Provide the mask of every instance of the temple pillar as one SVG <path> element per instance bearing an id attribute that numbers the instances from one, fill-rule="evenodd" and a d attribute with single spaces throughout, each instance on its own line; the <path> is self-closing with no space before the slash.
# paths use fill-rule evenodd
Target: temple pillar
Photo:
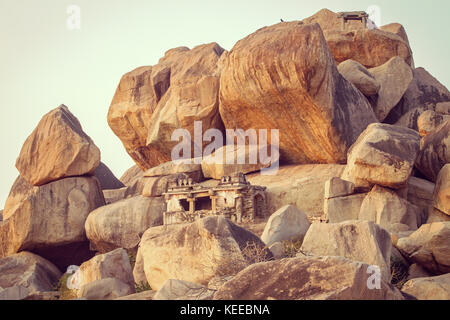
<path id="1" fill-rule="evenodd" d="M 243 209 L 243 200 L 242 195 L 240 195 L 235 199 L 236 203 L 236 219 L 237 223 L 242 223 Z"/>
<path id="2" fill-rule="evenodd" d="M 190 213 L 194 213 L 195 211 L 195 198 L 188 198 L 186 199 L 189 203 L 189 211 Z"/>

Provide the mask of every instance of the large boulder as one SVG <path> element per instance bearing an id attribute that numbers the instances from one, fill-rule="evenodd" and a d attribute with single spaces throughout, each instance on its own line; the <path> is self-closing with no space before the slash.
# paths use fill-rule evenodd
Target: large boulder
<path id="1" fill-rule="evenodd" d="M 405 199 L 402 198 L 392 190 L 385 188 L 376 185 L 366 196 L 360 208 L 359 219 L 364 220 L 373 221 L 388 231 L 392 231 L 396 224 L 402 224 L 407 226 L 409 230 L 416 230 L 422 223 L 421 210 L 416 206 L 410 203 Z"/>
<path id="2" fill-rule="evenodd" d="M 338 223 L 350 220 L 357 220 L 360 212 L 361 206 L 367 194 L 368 193 L 359 193 L 355 194 L 330 198 L 325 198 L 324 203 L 324 211 L 325 219 L 330 223 Z"/>
<path id="3" fill-rule="evenodd" d="M 427 135 L 433 131 L 438 127 L 445 121 L 450 120 L 450 115 L 446 115 L 438 113 L 432 110 L 428 110 L 424 112 L 418 117 L 417 124 L 418 129 L 419 133 L 422 137 Z"/>
<path id="4" fill-rule="evenodd" d="M 305 254 L 309 254 L 323 256 L 339 256 L 377 266 L 380 270 L 381 274 L 386 281 L 390 276 L 390 260 L 392 245 L 389 233 L 371 221 L 348 221 L 335 224 L 317 223 L 313 223 L 310 227 L 305 237 L 300 250 Z"/>
<path id="5" fill-rule="evenodd" d="M 449 90 L 428 72 L 423 68 L 417 68 L 413 70 L 413 79 L 399 103 L 393 108 L 388 116 L 385 120 L 386 123 L 395 124 L 411 128 L 417 130 L 417 120 L 421 113 L 427 110 L 434 110 L 436 105 L 441 102 L 445 102 L 450 101 L 450 94 Z"/>
<path id="6" fill-rule="evenodd" d="M 347 150 L 369 123 L 377 121 L 372 109 L 364 95 L 340 75 L 318 24 L 304 24 L 297 22 L 286 22 L 263 28 L 237 42 L 225 59 L 220 82 L 220 112 L 226 128 L 257 129 L 279 129 L 280 162 L 301 164 L 310 163 L 345 163 Z"/>
<path id="7" fill-rule="evenodd" d="M 202 168 L 200 163 L 195 163 L 193 158 L 191 163 L 187 163 L 183 162 L 179 163 L 175 161 L 171 161 L 163 163 L 155 167 L 149 169 L 144 172 L 143 177 L 153 177 L 164 176 L 182 173 L 197 173 L 200 177 L 202 174 Z"/>
<path id="8" fill-rule="evenodd" d="M 106 252 L 118 248 L 133 249 L 137 248 L 142 235 L 148 228 L 163 224 L 163 216 L 166 206 L 164 199 L 161 197 L 149 198 L 141 196 L 137 196 L 116 202 L 112 204 L 98 208 L 90 213 L 85 223 L 86 235 L 90 242 L 93 250 L 101 252 Z"/>
<path id="9" fill-rule="evenodd" d="M 433 193 L 435 188 L 435 184 L 427 180 L 411 176 L 407 182 L 407 186 L 406 199 L 411 203 L 422 209 L 423 212 L 427 212 L 432 205 L 433 197 Z M 426 221 L 422 221 L 423 224 Z M 426 216 L 426 214 L 423 215 Z"/>
<path id="10" fill-rule="evenodd" d="M 310 225 L 310 223 L 305 213 L 296 208 L 295 206 L 288 205 L 281 208 L 271 215 L 266 225 L 263 233 L 260 239 L 268 246 L 269 246 L 277 242 L 285 241 L 298 240 L 302 241 Z"/>
<path id="11" fill-rule="evenodd" d="M 450 216 L 450 164 L 446 164 L 441 170 L 438 176 L 437 181 L 433 195 L 433 206 L 440 211 Z"/>
<path id="12" fill-rule="evenodd" d="M 384 64 L 378 67 L 373 68 L 369 70 L 376 80 L 380 85 L 380 90 L 378 91 L 378 95 L 374 103 L 374 110 L 377 117 L 380 121 L 384 121 L 390 112 L 398 103 L 406 91 L 413 78 L 413 73 L 411 68 L 402 58 L 397 56 L 392 58 Z"/>
<path id="13" fill-rule="evenodd" d="M 134 288 L 120 280 L 115 278 L 106 278 L 87 283 L 80 288 L 77 293 L 78 297 L 87 300 L 112 300 L 121 297 L 129 295 L 135 293 Z"/>
<path id="14" fill-rule="evenodd" d="M 450 120 L 448 120 L 426 136 L 421 139 L 420 146 L 420 150 L 415 163 L 417 169 L 426 177 L 432 181 L 435 182 L 439 173 L 443 166 L 450 162 Z"/>
<path id="15" fill-rule="evenodd" d="M 286 205 L 293 205 L 303 212 L 307 214 L 308 218 L 315 218 L 320 219 L 323 215 L 324 191 L 325 183 L 331 178 L 341 175 L 345 166 L 336 164 L 332 165 L 323 164 L 321 165 L 297 165 L 283 166 L 279 168 L 275 175 L 263 175 L 259 172 L 247 175 L 247 179 L 252 185 L 266 186 L 266 195 L 268 211 L 273 212 Z"/>
<path id="16" fill-rule="evenodd" d="M 341 257 L 300 257 L 273 261 L 251 265 L 221 287 L 214 296 L 214 300 L 403 300 L 402 294 L 382 278 L 377 289 L 370 286 L 374 283 L 370 278 L 374 271 L 370 266 L 364 263 L 352 261 Z"/>
<path id="17" fill-rule="evenodd" d="M 450 273 L 444 275 L 432 277 L 415 278 L 410 280 L 403 285 L 401 289 L 403 293 L 404 292 L 414 297 L 419 300 L 450 300 Z"/>
<path id="18" fill-rule="evenodd" d="M 206 285 L 211 278 L 219 274 L 227 275 L 236 273 L 245 267 L 250 259 L 257 258 L 246 255 L 250 248 L 255 249 L 265 257 L 270 257 L 270 253 L 264 250 L 265 244 L 255 235 L 220 216 L 214 216 L 201 219 L 189 224 L 169 225 L 150 228 L 143 235 L 139 247 L 137 262 L 135 267 L 143 268 L 148 282 L 152 289 L 159 290 L 168 279 L 177 279 Z"/>
<path id="19" fill-rule="evenodd" d="M 419 229 L 407 237 L 399 239 L 396 246 L 411 262 L 418 264 L 428 271 L 433 274 L 442 274 L 450 272 L 450 222 L 435 222 L 437 223 L 426 224 L 422 225 Z"/>
<path id="20" fill-rule="evenodd" d="M 405 186 L 410 176 L 419 150 L 420 136 L 416 131 L 409 129 L 386 124 L 371 124 L 367 128 L 349 150 L 347 165 L 342 175 L 343 179 L 354 183 L 356 187 L 370 188 L 375 184 L 392 188 L 400 188 Z"/>
<path id="21" fill-rule="evenodd" d="M 312 16 L 303 20 L 303 23 L 310 24 L 318 23 L 323 31 L 328 44 L 335 59 L 339 63 L 351 59 L 360 63 L 367 68 L 371 68 L 379 66 L 385 63 L 393 57 L 398 56 L 402 57 L 408 65 L 413 65 L 413 58 L 409 43 L 404 37 L 404 35 L 396 32 L 391 28 L 370 30 L 363 25 L 360 21 L 347 21 L 345 30 L 342 30 L 342 21 L 338 14 L 327 9 L 323 9 Z"/>
<path id="22" fill-rule="evenodd" d="M 202 121 L 203 131 L 212 128 L 221 130 L 223 126 L 218 111 L 218 99 L 220 70 L 218 62 L 224 50 L 216 42 L 195 47 L 191 50 L 185 47 L 176 48 L 166 52 L 157 65 L 150 67 L 141 67 L 123 76 L 117 89 L 108 113 L 108 122 L 112 130 L 122 141 L 127 151 L 140 168 L 145 170 L 157 165 L 171 160 L 171 151 L 176 142 L 170 140 L 172 133 L 175 129 L 182 128 L 187 129 L 193 138 L 194 121 Z"/>
<path id="23" fill-rule="evenodd" d="M 338 65 L 338 70 L 343 77 L 348 81 L 355 85 L 356 88 L 361 91 L 364 95 L 368 96 L 372 96 L 377 94 L 380 89 L 380 84 L 370 72 L 362 65 L 360 63 L 350 59 L 343 62 Z"/>
<path id="24" fill-rule="evenodd" d="M 32 187 L 22 178 L 18 178 L 11 191 L 11 195 L 14 199 L 12 206 L 8 208 L 7 217 L 0 225 L 0 258 L 25 250 L 35 253 L 49 260 L 63 270 L 69 265 L 73 264 L 78 265 L 92 256 L 86 236 L 84 227 L 87 217 L 91 211 L 105 204 L 98 180 L 94 177 L 73 177 L 63 179 L 38 187 Z"/>
<path id="25" fill-rule="evenodd" d="M 29 252 L 24 251 L 19 253 L 0 259 L 0 287 L 7 288 L 16 286 L 20 286 L 26 288 L 31 292 L 46 291 L 51 291 L 57 283 L 62 274 L 55 265 L 43 258 Z"/>
<path id="26" fill-rule="evenodd" d="M 104 254 L 97 255 L 91 259 L 81 264 L 79 271 L 80 282 L 80 286 L 99 280 L 109 278 L 115 278 L 122 281 L 127 284 L 132 288 L 134 288 L 134 283 L 130 261 L 127 252 L 122 247 Z"/>
<path id="27" fill-rule="evenodd" d="M 95 169 L 99 166 L 100 160 L 100 151 L 91 139 L 82 129 L 81 125 L 78 120 L 69 110 L 66 106 L 62 105 L 44 116 L 35 129 L 25 142 L 22 148 L 19 156 L 16 162 L 16 166 L 21 175 L 32 185 L 39 186 L 65 177 L 78 176 L 89 174 L 93 174 Z"/>

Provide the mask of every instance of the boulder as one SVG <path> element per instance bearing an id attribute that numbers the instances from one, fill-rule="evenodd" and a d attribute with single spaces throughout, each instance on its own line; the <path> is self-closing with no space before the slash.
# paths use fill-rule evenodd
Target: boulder
<path id="1" fill-rule="evenodd" d="M 368 193 L 360 193 L 347 196 L 336 197 L 336 198 L 325 199 L 324 204 L 324 209 L 325 219 L 330 223 L 338 223 L 350 220 L 356 220 L 358 219 L 361 206 L 367 194 Z"/>
<path id="2" fill-rule="evenodd" d="M 355 87 L 359 90 L 366 96 L 372 96 L 377 94 L 380 89 L 380 84 L 368 70 L 362 65 L 360 63 L 350 59 L 340 63 L 338 66 L 338 70 L 343 77 L 348 81 L 355 85 Z"/>
<path id="3" fill-rule="evenodd" d="M 371 69 L 369 71 L 380 85 L 377 98 L 374 103 L 374 110 L 377 117 L 380 121 L 384 121 L 390 112 L 398 103 L 406 91 L 413 78 L 413 73 L 411 68 L 402 58 L 397 56 L 390 59 L 389 61 L 382 65 Z"/>
<path id="4" fill-rule="evenodd" d="M 428 218 L 426 222 L 428 224 L 436 222 L 443 222 L 450 221 L 450 216 L 433 207 L 434 206 L 430 206 L 428 213 Z"/>
<path id="5" fill-rule="evenodd" d="M 433 195 L 433 206 L 437 209 L 449 216 L 450 216 L 450 163 L 444 166 L 441 170 L 438 176 L 435 188 Z"/>
<path id="6" fill-rule="evenodd" d="M 157 65 L 139 68 L 123 76 L 116 91 L 108 113 L 108 122 L 112 130 L 122 141 L 127 151 L 139 167 L 145 170 L 170 160 L 172 147 L 177 143 L 170 139 L 174 129 L 183 128 L 189 130 L 192 138 L 194 121 L 202 121 L 203 130 L 213 128 L 221 130 L 223 126 L 218 113 L 218 99 L 220 70 L 218 64 L 220 57 L 224 51 L 217 43 L 211 43 L 195 47 L 191 50 L 185 47 L 181 47 L 169 50 L 159 61 Z"/>
<path id="7" fill-rule="evenodd" d="M 22 147 L 20 154 L 16 162 L 16 166 L 22 177 L 34 186 L 39 186 L 65 177 L 78 176 L 89 174 L 93 174 L 100 162 L 100 151 L 91 139 L 82 129 L 81 125 L 78 120 L 69 110 L 66 106 L 62 105 L 44 116 L 32 133 L 27 139 Z"/>
<path id="8" fill-rule="evenodd" d="M 418 278 L 412 279 L 405 283 L 402 287 L 401 291 L 415 297 L 417 300 L 450 300 L 450 273 L 441 276 Z"/>
<path id="9" fill-rule="evenodd" d="M 134 165 L 125 172 L 124 173 L 119 180 L 127 187 L 131 187 L 135 184 L 137 180 L 141 179 L 143 177 L 144 171 L 141 169 L 136 165 Z"/>
<path id="10" fill-rule="evenodd" d="M 115 299 L 119 297 L 126 296 L 134 293 L 134 287 L 130 287 L 129 285 L 118 279 L 112 278 L 105 278 L 88 283 L 82 286 L 80 290 L 78 290 L 78 297 L 87 300 L 111 300 Z"/>
<path id="11" fill-rule="evenodd" d="M 398 36 L 408 44 L 408 46 L 410 46 L 409 39 L 407 35 L 406 31 L 402 25 L 398 23 L 390 23 L 392 24 L 385 25 L 380 27 L 381 30 L 395 34 Z"/>
<path id="12" fill-rule="evenodd" d="M 108 278 L 114 278 L 120 280 L 134 289 L 134 283 L 130 261 L 126 250 L 119 248 L 104 254 L 97 255 L 91 259 L 81 264 L 79 271 L 80 275 L 80 286 L 82 286 L 95 281 Z"/>
<path id="13" fill-rule="evenodd" d="M 129 187 L 122 187 L 124 188 L 103 190 L 103 194 L 105 199 L 105 203 L 108 205 L 119 201 L 127 198 L 128 195 Z"/>
<path id="14" fill-rule="evenodd" d="M 163 224 L 163 214 L 166 208 L 165 200 L 161 197 L 149 198 L 141 196 L 137 196 L 116 202 L 112 204 L 98 208 L 90 213 L 85 224 L 86 235 L 90 242 L 93 250 L 104 253 L 117 248 L 133 249 L 137 248 L 143 233 L 149 228 Z"/>
<path id="15" fill-rule="evenodd" d="M 343 180 L 338 177 L 333 177 L 325 183 L 325 193 L 324 195 L 325 199 L 329 199 L 339 197 L 347 196 L 353 194 L 354 192 L 355 187 L 353 183 L 348 181 Z"/>
<path id="16" fill-rule="evenodd" d="M 388 280 L 390 276 L 391 239 L 389 233 L 374 223 L 369 221 L 349 221 L 336 224 L 313 223 L 307 232 L 300 250 L 302 253 L 323 256 L 339 256 L 377 266 L 380 270 L 384 280 Z"/>
<path id="17" fill-rule="evenodd" d="M 105 204 L 98 180 L 94 177 L 73 177 L 63 179 L 38 187 L 32 187 L 23 178 L 19 178 L 14 185 L 10 195 L 14 200 L 13 205 L 9 206 L 5 221 L 0 224 L 0 258 L 25 250 L 35 253 L 47 259 L 63 270 L 69 265 L 78 265 L 90 258 L 93 254 L 89 249 L 89 244 L 87 240 L 84 227 L 87 217 L 91 211 Z"/>
<path id="18" fill-rule="evenodd" d="M 235 274 L 249 264 L 247 259 L 264 258 L 270 258 L 270 253 L 264 249 L 264 243 L 255 235 L 220 216 L 205 217 L 190 224 L 178 224 L 149 228 L 144 234 L 140 242 L 137 260 L 141 259 L 135 268 L 143 268 L 149 285 L 155 290 L 159 290 L 168 279 L 177 279 L 206 285 L 213 276 Z M 252 257 L 247 255 L 252 249 L 261 254 L 257 257 Z"/>
<path id="19" fill-rule="evenodd" d="M 55 265 L 43 258 L 29 252 L 24 251 L 19 253 L 0 259 L 0 287 L 7 288 L 17 286 L 25 288 L 30 292 L 45 291 L 51 291 L 58 281 L 61 276 L 61 273 Z"/>
<path id="20" fill-rule="evenodd" d="M 266 186 L 266 195 L 268 212 L 274 212 L 286 205 L 293 205 L 303 212 L 307 214 L 308 218 L 321 218 L 323 214 L 324 198 L 324 189 L 326 181 L 334 177 L 341 175 L 345 166 L 333 164 L 335 165 L 299 165 L 281 166 L 275 175 L 263 175 L 259 172 L 247 175 L 247 179 L 252 185 Z"/>
<path id="21" fill-rule="evenodd" d="M 121 188 L 125 187 L 125 186 L 121 181 L 117 179 L 110 169 L 102 162 L 100 162 L 99 166 L 95 169 L 94 174 L 95 177 L 99 180 L 102 190 L 120 189 Z"/>
<path id="22" fill-rule="evenodd" d="M 302 241 L 310 225 L 310 223 L 305 213 L 301 211 L 294 206 L 290 205 L 286 205 L 278 210 L 270 216 L 263 233 L 260 239 L 268 246 L 269 246 L 277 242 L 286 241 Z"/>
<path id="23" fill-rule="evenodd" d="M 393 57 L 398 56 L 402 57 L 408 65 L 413 65 L 413 61 L 412 52 L 408 44 L 402 36 L 392 32 L 392 30 L 366 29 L 360 21 L 349 21 L 346 25 L 346 30 L 342 31 L 342 21 L 338 14 L 327 9 L 323 9 L 311 17 L 304 19 L 302 23 L 311 24 L 318 23 L 324 32 L 325 38 L 335 59 L 339 63 L 351 59 L 360 63 L 367 68 L 377 67 L 385 63 Z"/>
<path id="24" fill-rule="evenodd" d="M 155 167 L 149 169 L 144 172 L 143 177 L 151 177 L 164 176 L 176 174 L 181 173 L 198 173 L 200 176 L 202 173 L 202 168 L 200 163 L 196 163 L 194 158 L 191 163 L 179 163 L 175 161 L 171 161 L 163 163 Z"/>
<path id="25" fill-rule="evenodd" d="M 435 188 L 435 184 L 427 180 L 411 176 L 407 183 L 407 192 L 406 199 L 411 203 L 419 207 L 423 212 L 423 217 L 426 217 L 427 213 L 432 205 L 434 188 Z M 423 219 L 421 223 L 426 223 Z"/>
<path id="26" fill-rule="evenodd" d="M 427 135 L 433 131 L 445 121 L 450 120 L 450 116 L 448 115 L 443 115 L 432 110 L 428 110 L 424 112 L 418 117 L 417 124 L 418 129 L 419 133 L 422 137 Z"/>
<path id="27" fill-rule="evenodd" d="M 280 162 L 296 164 L 325 163 L 345 163 L 347 150 L 369 123 L 377 121 L 372 109 L 364 95 L 340 75 L 318 24 L 304 24 L 297 22 L 286 22 L 263 28 L 237 42 L 225 59 L 220 81 L 220 113 L 226 128 L 257 129 L 279 129 Z M 268 143 L 276 143 L 271 141 L 271 135 Z"/>
<path id="28" fill-rule="evenodd" d="M 372 283 L 373 269 L 365 263 L 353 261 L 340 257 L 298 257 L 255 264 L 249 266 L 232 279 L 224 284 L 214 295 L 214 300 L 403 300 L 403 297 L 399 291 L 381 278 L 378 289 L 368 288 Z"/>
<path id="29" fill-rule="evenodd" d="M 216 290 L 211 290 L 204 286 L 198 284 L 180 280 L 168 279 L 163 285 L 155 294 L 153 300 L 211 300 Z"/>
<path id="30" fill-rule="evenodd" d="M 432 181 L 435 182 L 439 173 L 443 166 L 450 162 L 450 121 L 446 121 L 422 139 L 420 143 L 420 151 L 417 157 L 415 165 L 418 170 L 427 178 Z"/>
<path id="31" fill-rule="evenodd" d="M 265 146 L 251 145 L 225 145 L 217 150 L 213 153 L 203 158 L 201 162 L 201 167 L 205 178 L 221 179 L 224 176 L 233 176 L 239 173 L 244 173 L 244 174 L 258 171 L 264 168 L 269 168 L 272 163 L 276 165 L 279 161 L 278 155 L 274 155 L 269 161 L 261 161 L 260 153 Z M 272 149 L 269 145 L 267 148 Z M 222 155 L 221 160 L 219 155 Z"/>
<path id="32" fill-rule="evenodd" d="M 409 280 L 417 278 L 431 277 L 432 276 L 419 265 L 414 263 L 415 264 L 411 264 L 408 270 L 408 277 L 407 279 Z"/>
<path id="33" fill-rule="evenodd" d="M 450 222 L 437 222 L 429 224 L 424 224 L 416 231 L 408 237 L 399 239 L 396 246 L 411 262 L 416 263 L 423 267 L 427 271 L 435 275 L 442 274 L 450 272 Z"/>
<path id="34" fill-rule="evenodd" d="M 153 298 L 156 293 L 155 291 L 151 290 L 146 290 L 148 291 L 144 291 L 137 293 L 129 295 L 116 298 L 113 300 L 153 300 Z"/>
<path id="35" fill-rule="evenodd" d="M 416 131 L 409 129 L 386 124 L 371 124 L 367 128 L 349 150 L 347 165 L 342 175 L 342 179 L 353 182 L 356 187 L 369 188 L 375 184 L 396 189 L 404 187 L 410 177 L 419 148 L 420 136 Z"/>
<path id="36" fill-rule="evenodd" d="M 413 70 L 413 79 L 399 103 L 393 108 L 388 116 L 385 120 L 386 123 L 406 126 L 417 131 L 417 120 L 421 113 L 427 110 L 433 110 L 438 103 L 450 101 L 450 94 L 449 90 L 428 72 L 423 68 L 417 68 Z"/>
<path id="37" fill-rule="evenodd" d="M 391 227 L 397 224 L 403 224 L 408 226 L 410 230 L 416 230 L 422 223 L 422 218 L 420 209 L 399 196 L 392 190 L 375 185 L 367 195 L 362 203 L 359 215 L 359 220 L 365 220 L 374 222 L 390 232 L 394 231 Z"/>
<path id="38" fill-rule="evenodd" d="M 450 101 L 446 102 L 441 102 L 436 104 L 436 112 L 443 115 L 450 115 Z"/>

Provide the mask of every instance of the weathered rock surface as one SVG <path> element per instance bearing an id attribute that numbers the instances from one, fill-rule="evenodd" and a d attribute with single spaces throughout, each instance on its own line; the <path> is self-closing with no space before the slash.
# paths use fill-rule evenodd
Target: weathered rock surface
<path id="1" fill-rule="evenodd" d="M 399 103 L 391 111 L 385 122 L 392 124 L 397 124 L 402 126 L 406 126 L 417 131 L 417 120 L 421 113 L 427 110 L 433 110 L 438 103 L 443 102 L 450 101 L 450 93 L 448 89 L 423 68 L 417 68 L 413 70 L 413 79 Z"/>
<path id="2" fill-rule="evenodd" d="M 6 288 L 18 286 L 28 289 L 29 292 L 46 291 L 51 291 L 61 276 L 61 273 L 55 265 L 43 258 L 29 252 L 25 251 L 0 259 L 0 287 Z"/>
<path id="3" fill-rule="evenodd" d="M 168 279 L 163 285 L 156 293 L 153 300 L 211 300 L 216 290 L 211 290 L 204 286 L 198 284 L 180 280 L 172 279 Z"/>
<path id="4" fill-rule="evenodd" d="M 251 184 L 265 186 L 267 187 L 266 192 L 268 211 L 273 212 L 286 205 L 294 205 L 300 210 L 306 213 L 309 218 L 314 217 L 318 218 L 323 215 L 324 197 L 324 189 L 326 181 L 334 177 L 341 175 L 345 166 L 341 165 L 300 165 L 296 166 L 292 165 L 290 166 L 282 166 L 275 175 L 262 175 L 258 172 L 253 174 L 248 174 L 247 179 Z"/>
<path id="5" fill-rule="evenodd" d="M 448 115 L 444 115 L 436 112 L 432 110 L 428 110 L 424 112 L 418 117 L 417 124 L 418 129 L 419 133 L 422 137 L 427 135 L 433 131 L 438 127 L 445 121 L 450 120 L 450 116 Z"/>
<path id="6" fill-rule="evenodd" d="M 394 188 L 400 188 L 406 185 L 408 179 L 412 171 L 416 157 L 419 151 L 419 146 L 420 136 L 416 131 L 406 128 L 399 127 L 386 124 L 371 124 L 367 128 L 361 135 L 349 151 L 347 165 L 342 175 L 342 179 L 353 182 L 356 187 L 363 187 L 367 188 L 376 184 L 387 187 Z"/>
<path id="7" fill-rule="evenodd" d="M 415 264 L 411 264 L 408 270 L 408 277 L 407 279 L 409 280 L 417 278 L 431 277 L 431 275 L 419 265 L 414 263 Z"/>
<path id="8" fill-rule="evenodd" d="M 450 222 L 437 222 L 435 223 L 422 225 L 420 228 L 408 237 L 399 239 L 397 243 L 397 247 L 411 262 L 419 264 L 422 267 L 433 274 L 442 274 L 450 272 Z"/>
<path id="9" fill-rule="evenodd" d="M 337 224 L 313 223 L 310 227 L 305 237 L 301 249 L 301 253 L 324 256 L 341 256 L 356 261 L 360 261 L 372 265 L 379 266 L 383 279 L 388 280 L 390 275 L 391 239 L 389 233 L 374 223 L 369 221 L 349 221 Z"/>
<path id="10" fill-rule="evenodd" d="M 361 91 L 364 95 L 368 96 L 372 96 L 377 94 L 380 89 L 380 84 L 368 70 L 362 65 L 360 63 L 353 60 L 346 60 L 338 65 L 338 70 L 343 77 L 348 81 L 355 85 L 356 88 Z"/>
<path id="11" fill-rule="evenodd" d="M 44 116 L 35 129 L 25 142 L 22 148 L 19 156 L 16 162 L 16 166 L 21 175 L 31 184 L 37 186 L 66 177 L 77 176 L 88 174 L 93 174 L 95 169 L 99 166 L 100 160 L 100 151 L 91 139 L 82 129 L 81 125 L 78 120 L 69 110 L 66 106 L 62 105 Z"/>
<path id="12" fill-rule="evenodd" d="M 406 293 L 413 296 L 419 300 L 450 300 L 450 273 L 444 275 L 432 277 L 421 278 L 417 278 L 410 280 L 403 285 L 401 290 Z"/>
<path id="13" fill-rule="evenodd" d="M 191 163 L 178 163 L 174 161 L 165 162 L 155 167 L 151 168 L 144 172 L 143 177 L 153 177 L 171 175 L 181 173 L 197 173 L 201 175 L 202 171 L 201 165 L 200 163 L 196 164 L 193 158 Z"/>
<path id="14" fill-rule="evenodd" d="M 422 211 L 426 213 L 429 209 L 432 204 L 433 198 L 433 193 L 435 188 L 435 184 L 427 180 L 411 176 L 407 183 L 407 192 L 406 199 L 411 203 L 417 206 L 422 209 Z M 422 221 L 423 224 L 426 221 Z M 426 216 L 426 214 L 423 215 Z"/>
<path id="15" fill-rule="evenodd" d="M 325 199 L 324 204 L 324 209 L 325 219 L 330 223 L 338 223 L 350 220 L 358 220 L 360 210 L 367 193 L 360 193 L 347 196 Z"/>
<path id="16" fill-rule="evenodd" d="M 444 166 L 441 170 L 438 176 L 435 188 L 433 195 L 433 206 L 437 209 L 446 214 L 450 216 L 450 163 Z"/>
<path id="17" fill-rule="evenodd" d="M 135 184 L 137 180 L 141 179 L 143 176 L 144 172 L 143 170 L 138 167 L 140 166 L 135 165 L 130 168 L 126 171 L 124 173 L 119 180 L 127 187 L 132 187 L 134 183 Z"/>
<path id="18" fill-rule="evenodd" d="M 306 257 L 302 258 L 292 258 L 254 264 L 246 268 L 231 280 L 224 284 L 214 295 L 214 300 L 266 300 L 270 299 L 281 300 L 403 300 L 401 293 L 384 280 L 380 280 L 380 289 L 369 289 L 367 284 L 372 282 L 369 278 L 373 272 L 367 264 L 353 261 L 339 257 Z"/>
<path id="19" fill-rule="evenodd" d="M 378 67 L 369 70 L 376 80 L 380 85 L 377 98 L 374 104 L 374 110 L 377 117 L 380 121 L 384 121 L 390 112 L 398 103 L 408 88 L 413 78 L 413 73 L 411 68 L 402 58 L 397 56 L 398 57 L 394 57 L 384 64 Z"/>
<path id="20" fill-rule="evenodd" d="M 436 222 L 443 222 L 450 221 L 450 216 L 433 207 L 431 205 L 428 211 L 428 218 L 426 222 L 428 224 Z"/>
<path id="21" fill-rule="evenodd" d="M 436 104 L 436 112 L 445 115 L 450 115 L 450 101 L 446 102 L 441 102 Z"/>
<path id="22" fill-rule="evenodd" d="M 304 237 L 310 225 L 310 223 L 305 213 L 294 207 L 296 206 L 288 205 L 281 208 L 271 215 L 266 225 L 263 233 L 260 239 L 268 246 L 269 246 L 276 242 L 285 241 L 292 241 L 303 240 Z"/>
<path id="23" fill-rule="evenodd" d="M 105 199 L 106 206 L 107 205 L 126 199 L 128 195 L 129 189 L 128 187 L 122 187 L 124 188 L 115 189 L 103 190 L 103 194 Z"/>
<path id="24" fill-rule="evenodd" d="M 374 186 L 372 190 L 367 195 L 362 203 L 359 215 L 359 219 L 362 220 L 372 221 L 389 231 L 394 231 L 391 227 L 397 224 L 403 224 L 408 226 L 410 230 L 416 230 L 422 223 L 422 212 L 420 209 L 399 196 L 392 190 L 378 186 Z"/>
<path id="25" fill-rule="evenodd" d="M 347 150 L 369 123 L 377 122 L 372 109 L 364 95 L 339 74 L 320 27 L 316 24 L 309 25 L 296 22 L 286 22 L 263 28 L 236 43 L 225 60 L 220 82 L 220 112 L 226 128 L 239 128 L 246 130 L 250 128 L 279 129 L 280 161 L 288 163 L 345 163 Z"/>
<path id="26" fill-rule="evenodd" d="M 125 185 L 118 179 L 115 176 L 109 168 L 102 162 L 100 162 L 99 166 L 95 169 L 94 174 L 95 177 L 99 180 L 102 190 L 106 190 L 119 189 L 125 187 Z"/>
<path id="27" fill-rule="evenodd" d="M 170 140 L 172 131 L 178 128 L 184 128 L 190 131 L 192 137 L 194 120 L 202 121 L 204 131 L 210 128 L 222 129 L 222 125 L 218 111 L 218 94 L 220 70 L 218 66 L 218 62 L 224 50 L 217 43 L 212 43 L 195 47 L 191 50 L 185 47 L 181 47 L 169 50 L 156 66 L 148 67 L 141 67 L 123 76 L 117 89 L 108 114 L 108 122 L 113 131 L 122 141 L 127 151 L 140 168 L 145 170 L 170 160 L 171 149 L 176 143 Z"/>
<path id="28" fill-rule="evenodd" d="M 22 300 L 26 298 L 30 293 L 29 289 L 22 286 L 14 286 L 4 289 L 3 290 L 0 286 L 0 301 L 9 300 L 7 301 L 14 300 Z"/>
<path id="29" fill-rule="evenodd" d="M 123 248 L 119 248 L 104 254 L 97 255 L 91 259 L 81 264 L 79 271 L 80 273 L 80 286 L 82 286 L 95 281 L 108 278 L 114 278 L 120 280 L 134 289 L 134 283 L 131 266 L 127 252 Z"/>
<path id="30" fill-rule="evenodd" d="M 89 244 L 86 237 L 84 225 L 89 213 L 95 209 L 105 204 L 98 180 L 94 177 L 73 177 L 60 180 L 38 187 L 33 187 L 27 183 L 25 179 L 19 178 L 14 185 L 10 195 L 14 200 L 6 215 L 7 219 L 0 226 L 0 258 L 25 250 L 35 253 L 49 260 L 63 270 L 69 265 L 73 264 L 78 265 L 90 258 L 93 254 L 89 249 Z"/>
<path id="31" fill-rule="evenodd" d="M 169 225 L 150 228 L 144 233 L 139 246 L 137 261 L 135 268 L 143 268 L 148 282 L 153 290 L 159 290 L 167 279 L 177 279 L 206 285 L 213 276 L 234 274 L 244 268 L 248 263 L 244 254 L 248 244 L 253 244 L 253 248 L 259 248 L 262 252 L 265 245 L 257 236 L 239 227 L 221 216 L 202 218 L 190 224 L 178 225 Z M 136 276 L 137 271 L 133 272 Z"/>
<path id="32" fill-rule="evenodd" d="M 153 300 L 153 298 L 156 293 L 156 292 L 152 290 L 149 290 L 145 291 L 129 295 L 116 298 L 113 300 Z"/>
<path id="33" fill-rule="evenodd" d="M 83 298 L 87 300 L 111 300 L 115 299 L 119 297 L 126 296 L 134 293 L 134 289 L 122 281 L 118 279 L 112 278 L 105 278 L 88 283 L 82 286 L 80 290 L 78 290 L 78 297 Z"/>
<path id="34" fill-rule="evenodd" d="M 439 173 L 443 166 L 450 162 L 450 121 L 447 121 L 423 138 L 420 143 L 420 150 L 415 163 L 417 169 L 425 176 L 432 181 L 435 182 Z"/>
<path id="35" fill-rule="evenodd" d="M 135 249 L 138 245 L 142 235 L 148 228 L 163 224 L 163 213 L 166 207 L 164 199 L 160 197 L 152 198 L 138 196 L 116 202 L 112 204 L 98 208 L 90 213 L 85 223 L 86 235 L 90 242 L 93 250 L 101 252 L 106 252 L 118 248 Z"/>

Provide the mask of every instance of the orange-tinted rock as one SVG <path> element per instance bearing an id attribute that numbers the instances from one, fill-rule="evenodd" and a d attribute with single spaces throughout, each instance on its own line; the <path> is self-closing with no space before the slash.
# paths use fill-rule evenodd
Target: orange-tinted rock
<path id="1" fill-rule="evenodd" d="M 238 42 L 228 54 L 222 70 L 220 92 L 221 101 L 220 112 L 226 128 L 255 129 L 279 129 L 280 147 L 280 161 L 291 163 L 345 163 L 347 150 L 369 123 L 377 121 L 371 106 L 363 95 L 339 74 L 320 27 L 316 24 L 304 25 L 300 22 L 288 22 L 262 28 Z"/>

